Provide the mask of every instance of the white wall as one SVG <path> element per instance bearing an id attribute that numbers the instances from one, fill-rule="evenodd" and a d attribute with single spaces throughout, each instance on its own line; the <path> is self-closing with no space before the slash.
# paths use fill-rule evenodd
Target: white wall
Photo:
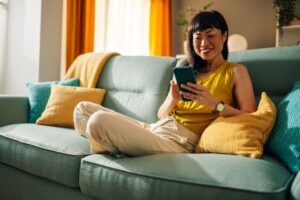
<path id="1" fill-rule="evenodd" d="M 3 78 L 4 72 L 4 65 L 6 57 L 7 31 L 7 0 L 6 1 L 0 0 L 0 94 L 3 89 L 4 82 Z"/>
<path id="2" fill-rule="evenodd" d="M 40 60 L 39 81 L 58 80 L 60 79 L 61 57 L 62 29 L 63 17 L 63 0 L 42 0 L 42 18 L 41 27 L 40 50 Z"/>
<path id="3" fill-rule="evenodd" d="M 22 1 L 18 0 L 9 0 L 8 10 L 7 51 L 6 63 L 4 65 L 3 77 L 4 81 L 3 89 L 3 93 L 8 94 L 24 94 L 26 82 L 31 81 L 38 81 L 39 56 L 40 36 L 41 5 L 41 1 L 35 0 L 26 0 Z"/>
<path id="4" fill-rule="evenodd" d="M 26 91 L 25 86 L 27 82 L 42 81 L 59 80 L 60 76 L 61 35 L 62 19 L 62 9 L 63 1 L 59 0 L 10 0 L 8 7 L 7 53 L 6 60 L 2 73 L 3 83 L 1 94 L 11 94 L 26 95 Z"/>

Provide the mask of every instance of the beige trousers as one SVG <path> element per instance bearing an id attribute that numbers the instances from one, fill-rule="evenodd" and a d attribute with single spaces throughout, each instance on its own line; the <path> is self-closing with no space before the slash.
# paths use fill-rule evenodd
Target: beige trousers
<path id="1" fill-rule="evenodd" d="M 185 153 L 192 152 L 199 138 L 199 136 L 185 127 L 171 116 L 152 124 L 144 123 L 104 107 L 100 105 L 88 102 L 81 102 L 76 107 L 74 111 L 74 122 L 75 130 L 87 138 L 91 146 L 92 153 L 101 153 L 107 151 L 115 153 L 122 152 L 134 156 L 138 156 L 158 153 L 171 152 Z"/>

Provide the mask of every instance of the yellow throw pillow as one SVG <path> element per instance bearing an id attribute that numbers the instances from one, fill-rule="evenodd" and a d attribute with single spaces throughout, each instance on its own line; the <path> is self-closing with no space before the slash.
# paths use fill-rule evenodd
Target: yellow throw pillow
<path id="1" fill-rule="evenodd" d="M 241 155 L 250 157 L 255 158 L 261 157 L 263 153 L 263 147 L 272 129 L 276 119 L 276 107 L 268 96 L 265 92 L 262 92 L 261 99 L 257 111 L 252 113 L 248 113 L 226 118 L 220 117 L 214 121 L 206 128 L 201 137 L 198 143 L 195 148 L 195 152 L 209 152 Z"/>
<path id="2" fill-rule="evenodd" d="M 42 125 L 50 125 L 66 127 L 74 127 L 73 116 L 73 112 L 77 104 L 82 101 L 89 101 L 94 103 L 101 104 L 103 100 L 106 91 L 102 89 L 92 88 L 74 87 L 58 85 L 51 85 L 51 93 L 45 110 L 37 121 L 36 123 Z"/>

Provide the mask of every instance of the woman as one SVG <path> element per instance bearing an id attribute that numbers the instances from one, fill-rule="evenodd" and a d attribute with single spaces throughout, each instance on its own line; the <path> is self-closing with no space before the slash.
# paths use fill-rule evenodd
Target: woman
<path id="1" fill-rule="evenodd" d="M 228 36 L 228 31 L 227 24 L 223 16 L 218 11 L 210 11 L 197 14 L 192 20 L 188 30 L 188 64 L 192 66 L 196 72 L 196 76 L 197 84 L 188 83 L 181 86 L 191 92 L 180 92 L 178 86 L 175 81 L 171 81 L 170 86 L 170 91 L 165 101 L 159 109 L 158 114 L 159 122 L 152 124 L 144 123 L 103 107 L 99 105 L 86 102 L 78 104 L 74 112 L 75 130 L 86 136 L 90 142 L 93 153 L 101 153 L 107 151 L 115 153 L 120 152 L 135 156 L 166 152 L 179 152 L 184 153 L 193 152 L 194 148 L 198 141 L 200 136 L 206 127 L 215 119 L 219 116 L 228 117 L 255 111 L 256 105 L 251 80 L 246 67 L 240 64 L 234 64 L 226 61 L 228 54 L 228 48 L 227 44 Z M 190 100 L 192 101 L 181 101 L 181 95 Z"/>

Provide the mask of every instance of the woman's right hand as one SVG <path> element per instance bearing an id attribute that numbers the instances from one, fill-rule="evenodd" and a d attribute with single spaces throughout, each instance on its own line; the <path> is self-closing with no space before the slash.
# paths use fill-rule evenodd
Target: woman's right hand
<path id="1" fill-rule="evenodd" d="M 179 90 L 179 88 L 177 84 L 174 80 L 171 80 L 170 83 L 170 95 L 172 102 L 172 103 L 177 104 L 180 99 L 181 101 L 181 96 Z"/>
<path id="2" fill-rule="evenodd" d="M 159 119 L 162 119 L 169 116 L 172 112 L 173 108 L 177 105 L 178 101 L 182 99 L 181 98 L 179 91 L 179 88 L 176 82 L 172 80 L 170 82 L 170 90 L 168 95 L 164 102 L 160 107 L 158 111 L 158 115 L 157 115 Z"/>

